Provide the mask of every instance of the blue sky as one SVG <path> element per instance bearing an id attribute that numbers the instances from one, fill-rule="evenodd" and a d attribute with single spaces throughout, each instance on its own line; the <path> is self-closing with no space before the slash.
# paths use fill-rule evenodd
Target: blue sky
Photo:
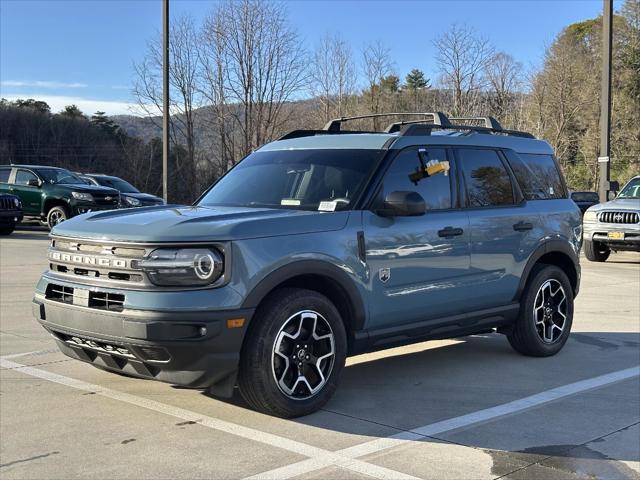
<path id="1" fill-rule="evenodd" d="M 130 91 L 133 75 L 132 63 L 142 58 L 147 40 L 158 34 L 161 24 L 161 0 L 0 0 L 0 96 L 5 98 L 32 97 L 47 100 L 55 111 L 70 103 L 75 103 L 87 114 L 101 108 L 111 114 L 126 113 L 133 99 Z M 380 40 L 388 45 L 396 62 L 397 73 L 403 76 L 412 68 L 421 68 L 431 79 L 436 77 L 432 40 L 445 31 L 454 23 L 466 24 L 489 38 L 497 48 L 511 54 L 528 67 L 541 65 L 545 47 L 563 27 L 571 23 L 597 16 L 602 8 L 602 0 L 456 0 L 386 1 L 292 0 L 285 2 L 291 21 L 310 49 L 325 32 L 339 33 L 350 42 L 359 61 L 359 50 L 365 43 Z M 202 18 L 216 2 L 209 0 L 171 0 L 172 15 L 189 14 L 198 19 Z"/>

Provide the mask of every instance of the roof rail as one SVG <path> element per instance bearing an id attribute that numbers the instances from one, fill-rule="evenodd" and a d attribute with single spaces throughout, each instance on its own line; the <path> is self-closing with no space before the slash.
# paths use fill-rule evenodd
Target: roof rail
<path id="1" fill-rule="evenodd" d="M 445 114 L 441 112 L 396 112 L 392 113 L 385 113 L 371 114 L 348 117 L 342 117 L 330 120 L 323 128 L 324 131 L 333 132 L 339 132 L 341 129 L 341 123 L 354 120 L 372 118 L 386 117 L 393 116 L 419 116 L 430 117 L 431 121 L 434 125 L 445 126 L 451 125 L 450 124 L 449 120 Z"/>
<path id="2" fill-rule="evenodd" d="M 331 119 L 321 130 L 293 130 L 278 139 L 282 140 L 328 134 L 362 134 L 385 133 L 399 133 L 399 136 L 421 136 L 430 135 L 432 129 L 447 130 L 454 130 L 490 134 L 498 134 L 528 138 L 536 138 L 532 135 L 525 132 L 504 129 L 496 119 L 490 116 L 468 117 L 459 117 L 449 118 L 442 112 L 396 112 L 392 113 L 381 113 Z M 364 130 L 341 130 L 341 123 L 349 121 L 363 119 L 385 117 L 391 116 L 419 116 L 426 117 L 416 120 L 407 120 L 391 123 L 383 132 Z M 450 121 L 477 122 L 483 122 L 485 126 L 476 126 L 464 124 L 453 123 Z"/>
<path id="3" fill-rule="evenodd" d="M 449 119 L 454 122 L 458 122 L 479 121 L 484 122 L 484 127 L 492 129 L 496 131 L 503 129 L 502 125 L 498 122 L 498 120 L 493 117 L 489 116 L 481 116 L 477 117 L 453 117 Z"/>
<path id="4" fill-rule="evenodd" d="M 532 134 L 525 132 L 513 130 L 497 129 L 465 125 L 458 125 L 440 126 L 417 121 L 412 122 L 406 122 L 404 126 L 399 131 L 399 136 L 430 136 L 433 129 L 465 131 L 488 134 L 501 134 L 511 136 L 534 139 L 535 138 Z M 394 123 L 387 128 L 389 129 L 393 127 L 397 128 Z M 395 128 L 394 132 L 399 130 Z"/>

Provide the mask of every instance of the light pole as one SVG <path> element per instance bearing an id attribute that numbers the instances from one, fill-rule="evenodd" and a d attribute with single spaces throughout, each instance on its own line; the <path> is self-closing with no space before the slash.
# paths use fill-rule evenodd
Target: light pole
<path id="1" fill-rule="evenodd" d="M 612 48 L 612 29 L 613 7 L 613 0 L 603 0 L 602 56 L 601 87 L 600 130 L 600 151 L 598 159 L 599 169 L 599 195 L 601 203 L 608 201 L 608 193 L 610 189 L 610 131 L 611 109 L 611 78 L 612 62 L 611 58 Z"/>
<path id="2" fill-rule="evenodd" d="M 162 0 L 163 10 L 163 39 L 162 43 L 163 55 L 163 118 L 162 156 L 163 176 L 163 199 L 168 202 L 168 169 L 169 147 L 169 120 L 170 116 L 169 105 L 169 0 Z"/>

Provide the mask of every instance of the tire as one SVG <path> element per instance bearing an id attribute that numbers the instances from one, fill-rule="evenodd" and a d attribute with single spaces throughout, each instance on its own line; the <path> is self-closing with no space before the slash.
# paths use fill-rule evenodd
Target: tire
<path id="1" fill-rule="evenodd" d="M 47 226 L 50 230 L 58 224 L 66 220 L 70 217 L 67 209 L 63 206 L 59 205 L 60 206 L 55 206 L 50 209 L 47 214 L 46 221 Z"/>
<path id="2" fill-rule="evenodd" d="M 0 235 L 2 236 L 6 236 L 11 234 L 15 230 L 16 224 L 14 223 L 10 223 L 12 224 L 4 225 L 0 226 Z"/>
<path id="3" fill-rule="evenodd" d="M 318 292 L 295 288 L 287 288 L 276 291 L 259 307 L 242 350 L 238 383 L 241 395 L 252 408 L 258 411 L 279 417 L 288 418 L 306 415 L 318 410 L 331 398 L 337 387 L 338 379 L 345 362 L 347 349 L 346 332 L 339 312 L 330 300 Z M 301 371 L 307 383 L 300 381 Z M 314 340 L 312 333 L 321 338 Z M 333 356 L 328 355 L 333 348 Z"/>
<path id="4" fill-rule="evenodd" d="M 610 255 L 611 251 L 608 247 L 600 242 L 585 240 L 584 243 L 584 252 L 587 259 L 594 262 L 605 262 Z"/>
<path id="5" fill-rule="evenodd" d="M 562 349 L 569 336 L 572 324 L 574 308 L 574 296 L 572 287 L 568 278 L 564 271 L 558 267 L 550 265 L 540 264 L 534 268 L 521 298 L 521 303 L 519 315 L 513 329 L 507 336 L 509 342 L 516 351 L 524 355 L 542 357 L 554 355 Z"/>

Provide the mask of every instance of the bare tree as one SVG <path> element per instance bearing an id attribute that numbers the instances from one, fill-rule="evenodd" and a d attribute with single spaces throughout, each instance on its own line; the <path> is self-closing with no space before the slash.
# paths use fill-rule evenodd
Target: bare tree
<path id="1" fill-rule="evenodd" d="M 356 81 L 356 71 L 350 47 L 343 38 L 338 35 L 325 34 L 320 41 L 314 52 L 311 73 L 311 93 L 319 99 L 322 107 L 324 120 L 328 120 L 335 112 L 339 116 L 343 116 L 349 96 L 353 94 Z"/>
<path id="2" fill-rule="evenodd" d="M 451 89 L 453 97 L 452 113 L 456 116 L 473 114 L 482 89 L 484 85 L 483 73 L 493 55 L 493 49 L 488 40 L 480 36 L 473 30 L 465 26 L 459 26 L 454 24 L 449 31 L 435 39 L 433 43 L 437 51 L 436 59 L 441 75 L 441 80 L 445 88 Z"/>
<path id="3" fill-rule="evenodd" d="M 380 109 L 383 97 L 382 80 L 392 74 L 393 64 L 389 48 L 384 45 L 380 40 L 376 42 L 368 45 L 362 50 L 363 62 L 363 71 L 367 84 L 367 95 L 369 111 L 374 114 L 381 113 Z M 374 130 L 379 130 L 379 120 L 374 117 L 373 122 Z"/>
<path id="4" fill-rule="evenodd" d="M 170 48 L 169 68 L 171 125 L 170 133 L 173 146 L 186 145 L 186 156 L 176 155 L 172 175 L 185 177 L 185 184 L 194 190 L 192 197 L 196 195 L 199 187 L 196 172 L 195 111 L 201 104 L 198 85 L 199 60 L 198 55 L 198 36 L 196 27 L 191 17 L 185 16 L 173 20 L 169 38 Z M 158 117 L 162 112 L 162 91 L 161 87 L 162 55 L 160 38 L 157 38 L 149 42 L 146 55 L 140 63 L 134 64 L 135 78 L 133 92 L 141 109 L 159 123 Z"/>
<path id="5" fill-rule="evenodd" d="M 517 124 L 519 116 L 517 106 L 518 94 L 523 85 L 522 80 L 522 64 L 518 62 L 510 55 L 503 52 L 499 52 L 492 56 L 485 69 L 485 75 L 489 89 L 488 98 L 491 113 L 505 123 L 509 122 L 514 125 Z"/>
<path id="6" fill-rule="evenodd" d="M 224 27 L 219 40 L 224 54 L 225 91 L 229 101 L 238 103 L 238 108 L 232 111 L 236 125 L 241 132 L 242 142 L 239 154 L 243 157 L 254 148 L 274 138 L 281 130 L 287 119 L 283 112 L 284 105 L 298 93 L 307 81 L 307 68 L 306 55 L 296 32 L 288 25 L 283 7 L 279 4 L 262 2 L 255 0 L 226 0 L 214 13 Z"/>

